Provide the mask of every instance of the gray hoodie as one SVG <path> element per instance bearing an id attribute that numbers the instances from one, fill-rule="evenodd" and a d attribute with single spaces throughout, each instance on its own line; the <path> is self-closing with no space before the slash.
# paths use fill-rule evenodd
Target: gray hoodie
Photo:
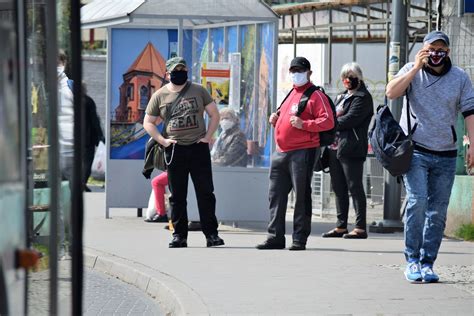
<path id="1" fill-rule="evenodd" d="M 436 76 L 429 73 L 422 69 L 418 71 L 411 83 L 408 95 L 410 103 L 411 117 L 411 123 L 413 135 L 413 140 L 420 146 L 433 151 L 451 151 L 457 149 L 456 143 L 457 137 L 455 129 L 458 113 L 461 112 L 465 117 L 474 114 L 474 91 L 469 77 L 463 69 L 453 66 L 446 74 L 440 76 Z M 403 107 L 400 124 L 404 131 L 408 133 L 406 110 L 406 96 L 403 102 Z M 414 67 L 414 63 L 407 63 L 399 72 L 397 77 L 404 74 Z"/>

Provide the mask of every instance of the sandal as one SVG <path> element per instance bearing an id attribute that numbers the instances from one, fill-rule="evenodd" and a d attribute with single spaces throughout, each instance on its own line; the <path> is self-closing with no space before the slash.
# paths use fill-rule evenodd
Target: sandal
<path id="1" fill-rule="evenodd" d="M 366 230 L 362 232 L 354 230 L 349 233 L 344 234 L 343 238 L 346 239 L 367 239 L 368 237 Z"/>
<path id="2" fill-rule="evenodd" d="M 344 236 L 344 235 L 348 233 L 348 231 L 347 229 L 341 232 L 336 231 L 336 229 L 334 229 L 330 231 L 322 234 L 322 238 L 340 238 Z"/>

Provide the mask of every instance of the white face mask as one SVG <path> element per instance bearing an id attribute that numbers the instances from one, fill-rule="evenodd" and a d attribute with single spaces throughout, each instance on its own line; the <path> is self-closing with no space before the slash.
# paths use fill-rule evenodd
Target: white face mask
<path id="1" fill-rule="evenodd" d="M 63 66 L 57 66 L 57 72 L 58 76 L 62 74 L 64 71 L 65 67 Z"/>
<path id="2" fill-rule="evenodd" d="M 300 73 L 296 72 L 294 73 L 290 73 L 290 78 L 292 82 L 295 86 L 301 86 L 305 85 L 308 81 L 308 80 L 307 76 L 308 72 Z"/>
<path id="3" fill-rule="evenodd" d="M 224 119 L 220 121 L 220 127 L 225 131 L 226 131 L 234 126 L 234 122 L 228 119 Z"/>

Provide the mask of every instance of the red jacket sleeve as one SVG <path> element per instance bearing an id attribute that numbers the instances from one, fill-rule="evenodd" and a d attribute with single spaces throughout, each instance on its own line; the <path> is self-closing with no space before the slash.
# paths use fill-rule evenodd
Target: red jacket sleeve
<path id="1" fill-rule="evenodd" d="M 312 95 L 306 106 L 305 110 L 300 117 L 303 121 L 303 129 L 312 132 L 319 132 L 329 130 L 334 127 L 334 118 L 330 104 L 328 99 L 323 93 L 319 91 L 315 91 Z"/>

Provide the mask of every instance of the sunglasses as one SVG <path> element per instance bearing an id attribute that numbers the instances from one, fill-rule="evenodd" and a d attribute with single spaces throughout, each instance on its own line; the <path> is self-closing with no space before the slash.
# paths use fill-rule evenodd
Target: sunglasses
<path id="1" fill-rule="evenodd" d="M 439 50 L 438 51 L 434 50 L 429 50 L 429 52 L 430 56 L 442 58 L 447 56 L 447 51 Z"/>

